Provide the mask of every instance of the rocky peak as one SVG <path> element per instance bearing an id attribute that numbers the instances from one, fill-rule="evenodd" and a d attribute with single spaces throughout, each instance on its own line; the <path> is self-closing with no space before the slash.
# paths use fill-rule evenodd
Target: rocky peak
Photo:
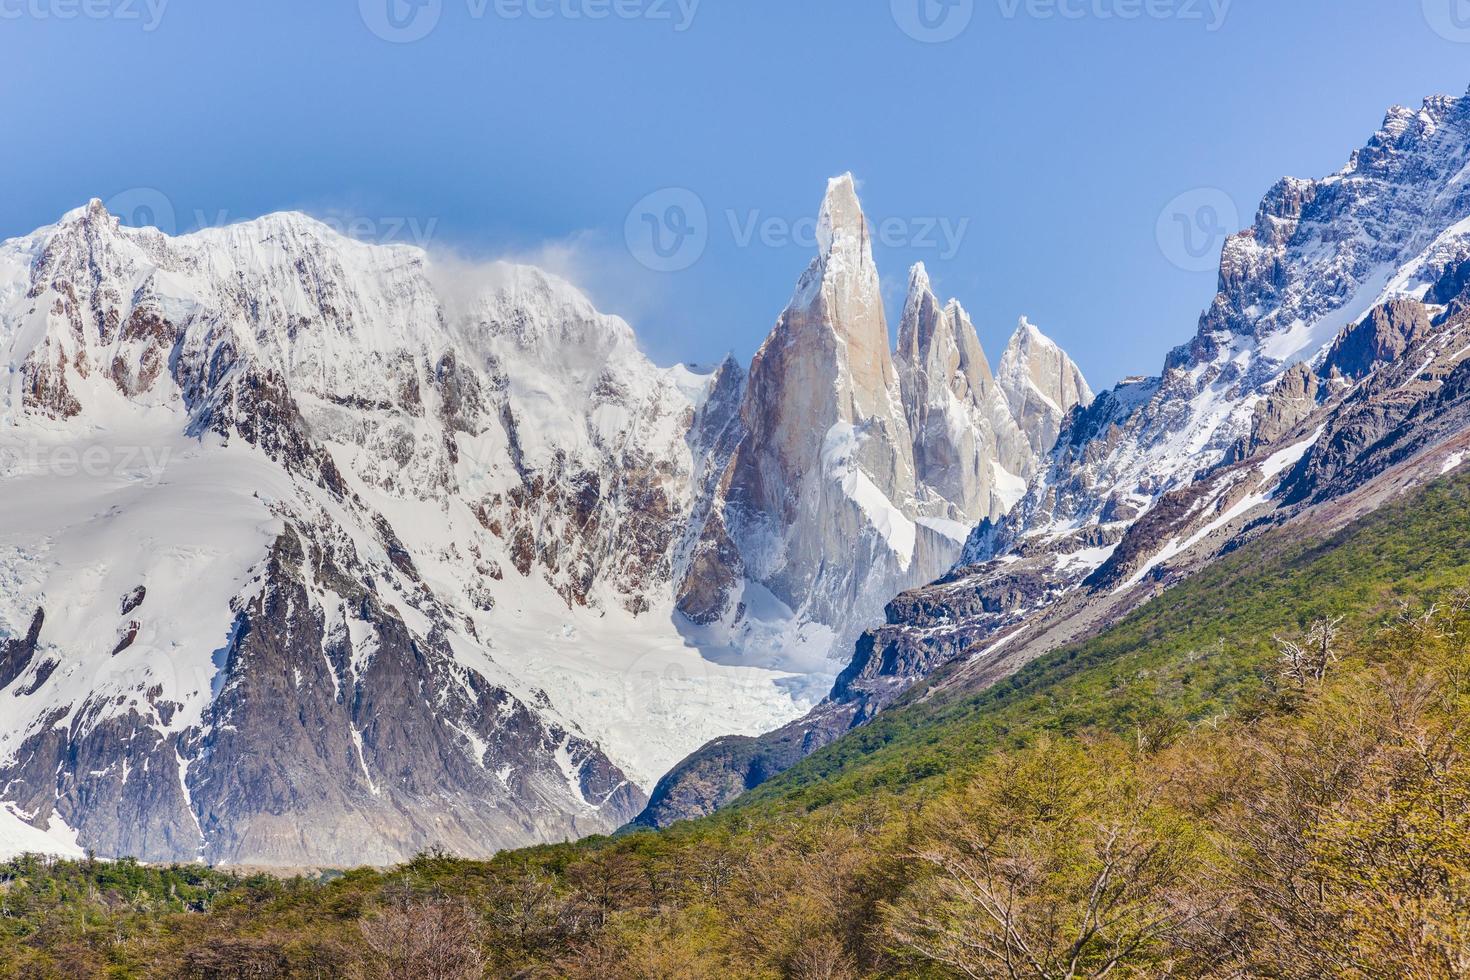
<path id="1" fill-rule="evenodd" d="M 1298 359 L 1317 353 L 1353 317 L 1367 312 L 1384 284 L 1378 277 L 1428 250 L 1451 251 L 1450 239 L 1464 237 L 1454 226 L 1470 209 L 1470 197 L 1462 177 L 1470 160 L 1470 97 L 1435 96 L 1417 110 L 1401 106 L 1390 109 L 1381 127 L 1339 172 L 1320 179 L 1283 178 L 1265 195 L 1250 230 L 1227 239 L 1223 251 L 1218 294 L 1202 317 L 1194 340 L 1172 352 L 1166 366 L 1189 370 L 1233 360 L 1246 364 L 1246 382 L 1259 389 L 1269 388 L 1280 371 Z M 1354 314 L 1341 319 L 1327 315 L 1339 311 Z M 1370 284 L 1373 295 L 1358 295 Z"/>
<path id="2" fill-rule="evenodd" d="M 903 412 L 896 369 L 888 348 L 888 331 L 865 219 L 850 175 L 830 180 L 819 221 L 819 253 L 803 276 L 795 296 L 752 361 L 749 390 L 741 413 L 751 436 L 742 457 L 749 504 L 785 522 L 793 519 L 800 488 L 821 466 L 822 447 L 833 426 L 848 426 L 863 432 L 859 464 L 881 491 L 896 501 L 912 497 L 914 490 L 911 442 Z"/>
<path id="3" fill-rule="evenodd" d="M 862 266 L 872 266 L 871 244 L 865 215 L 856 191 L 856 184 L 851 172 L 830 179 L 819 214 L 817 237 L 820 258 L 824 263 L 847 262 Z"/>
<path id="4" fill-rule="evenodd" d="M 791 621 L 817 622 L 837 637 L 830 649 L 841 652 L 864 619 L 877 615 L 894 587 L 949 560 L 944 547 L 925 550 L 915 520 L 921 515 L 914 463 L 914 446 L 893 354 L 867 224 L 850 174 L 829 180 L 818 223 L 819 249 L 774 328 L 753 359 L 740 411 L 741 438 L 701 539 L 699 553 L 725 555 L 721 562 L 792 610 Z M 741 584 L 732 577 L 713 595 L 706 589 L 687 590 L 698 602 L 681 602 L 681 609 L 701 625 L 720 621 L 730 628 L 753 630 L 740 599 Z M 769 642 L 782 649 L 801 627 L 780 627 L 784 637 Z"/>
<path id="5" fill-rule="evenodd" d="M 1341 333 L 1329 349 L 1319 372 L 1326 378 L 1336 373 L 1352 381 L 1363 379 L 1380 364 L 1394 360 L 1429 333 L 1431 326 L 1429 312 L 1421 302 L 1407 298 L 1400 298 L 1375 308 L 1365 319 Z"/>
<path id="6" fill-rule="evenodd" d="M 802 334 L 813 331 L 831 336 L 808 338 L 808 345 L 823 349 L 834 370 L 840 399 L 852 403 L 839 409 L 849 422 L 858 417 L 889 416 L 899 410 L 897 377 L 889 348 L 889 337 L 878 272 L 873 259 L 868 225 L 850 173 L 830 179 L 819 214 L 817 236 L 819 251 L 804 274 L 790 304 L 771 339 L 786 343 L 799 342 Z"/>
<path id="7" fill-rule="evenodd" d="M 897 361 L 907 419 L 913 433 L 916 474 L 921 491 L 941 509 L 940 516 L 972 524 L 1004 513 L 1024 489 L 1024 481 L 1034 468 L 1034 456 L 994 378 L 974 328 L 964 308 L 954 298 L 941 307 L 922 262 L 911 270 L 909 292 L 900 328 Z"/>
<path id="8" fill-rule="evenodd" d="M 1055 444 L 1063 422 L 1074 406 L 1091 404 L 1093 394 L 1082 373 L 1062 349 L 1023 316 L 1000 361 L 998 381 L 1022 430 L 1036 454 L 1046 454 Z"/>

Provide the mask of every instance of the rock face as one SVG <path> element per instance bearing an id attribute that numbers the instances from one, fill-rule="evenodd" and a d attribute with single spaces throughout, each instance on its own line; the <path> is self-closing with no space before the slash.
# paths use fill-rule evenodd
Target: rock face
<path id="1" fill-rule="evenodd" d="M 805 717 L 757 740 L 709 745 L 660 781 L 638 823 L 655 827 L 729 803 L 735 788 L 788 766 L 947 668 L 938 684 L 990 684 L 1057 646 L 1106 624 L 1267 526 L 1297 521 L 1328 528 L 1463 463 L 1470 451 L 1465 378 L 1470 377 L 1470 293 L 1470 98 L 1435 97 L 1418 110 L 1392 108 L 1382 128 L 1342 171 L 1319 181 L 1284 179 L 1266 196 L 1251 228 L 1225 243 L 1218 291 L 1192 342 L 1171 352 L 1160 378 L 1129 379 L 1064 415 L 1051 454 L 1015 508 L 976 529 L 954 571 L 889 603 L 887 623 L 865 633 L 828 699 Z M 1046 408 L 1067 390 L 1065 363 L 1041 356 L 1024 323 L 997 375 L 1028 435 L 1048 431 L 1026 425 L 1028 405 Z"/>
<path id="2" fill-rule="evenodd" d="M 1340 377 L 1352 381 L 1362 380 L 1380 364 L 1391 361 L 1403 355 L 1407 349 L 1428 334 L 1431 328 L 1429 312 L 1422 303 L 1409 299 L 1396 299 L 1374 309 L 1366 319 L 1344 331 L 1333 343 L 1319 371 L 1328 378 Z"/>
<path id="3" fill-rule="evenodd" d="M 775 664 L 830 677 L 863 628 L 881 621 L 881 609 L 893 595 L 947 571 L 973 524 L 1003 514 L 1020 496 L 1040 457 L 1023 434 L 989 368 L 972 324 L 957 301 L 941 306 L 921 265 L 913 271 L 896 356 L 889 353 L 889 336 L 867 223 L 850 175 L 831 180 L 819 217 L 819 253 L 801 279 L 793 297 L 753 361 L 739 414 L 739 434 L 691 550 L 696 558 L 679 590 L 681 611 L 704 635 Z M 1085 395 L 1086 384 L 1061 354 L 1065 400 Z M 1036 348 L 1056 351 L 1038 332 Z"/>
<path id="4" fill-rule="evenodd" d="M 1062 424 L 1075 406 L 1090 404 L 1093 394 L 1081 372 L 1065 353 L 1023 316 L 1002 357 L 999 372 L 999 382 L 1013 414 L 1030 444 L 1033 454 L 1046 455 L 1056 443 Z"/>
<path id="5" fill-rule="evenodd" d="M 832 181 L 819 215 L 819 254 L 800 281 L 793 298 L 753 360 L 741 415 L 746 435 L 735 452 L 725 501 L 750 576 L 793 610 L 805 608 L 815 620 L 826 623 L 888 590 L 896 575 L 907 570 L 915 558 L 916 489 L 911 436 L 903 408 L 867 226 L 850 176 Z M 851 564 L 841 556 L 847 549 L 856 553 Z"/>
<path id="6" fill-rule="evenodd" d="M 926 504 L 940 509 L 940 517 L 962 522 L 1001 517 L 1020 498 L 1041 457 L 1022 430 L 1005 392 L 997 385 L 970 318 L 956 299 L 941 307 L 923 264 L 912 269 L 896 356 L 905 411 L 913 436 L 917 485 Z"/>

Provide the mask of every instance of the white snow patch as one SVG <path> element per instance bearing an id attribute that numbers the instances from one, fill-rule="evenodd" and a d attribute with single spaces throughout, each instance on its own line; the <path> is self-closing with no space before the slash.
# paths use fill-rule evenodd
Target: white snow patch
<path id="1" fill-rule="evenodd" d="M 0 804 L 0 860 L 6 860 L 28 853 L 66 858 L 80 858 L 85 856 L 85 851 L 77 842 L 77 832 L 66 825 L 59 815 L 53 813 L 49 821 L 51 825 L 49 829 L 41 829 L 30 823 L 12 803 Z"/>
<path id="2" fill-rule="evenodd" d="M 951 542 L 962 545 L 967 541 L 971 531 L 971 526 L 960 522 L 946 519 L 929 517 L 921 517 L 916 519 L 915 523 L 939 534 Z"/>
<path id="3" fill-rule="evenodd" d="M 906 572 L 913 559 L 918 538 L 915 523 L 902 512 L 856 464 L 853 457 L 858 448 L 859 436 L 855 427 L 841 421 L 829 429 L 824 440 L 822 455 L 824 470 L 829 477 L 838 481 L 844 494 L 860 508 L 872 526 L 898 558 L 900 568 Z"/>
<path id="4" fill-rule="evenodd" d="M 1003 501 L 1005 509 L 1009 511 L 1025 497 L 1028 488 L 1027 481 L 1023 478 L 1012 473 L 1006 469 L 996 460 L 992 460 L 991 465 L 995 483 L 995 492 Z"/>
<path id="5" fill-rule="evenodd" d="M 1138 584 L 1155 568 L 1191 548 L 1219 529 L 1258 506 L 1271 500 L 1279 489 L 1279 485 L 1266 492 L 1257 491 L 1244 497 L 1201 529 L 1181 542 L 1176 536 L 1122 585 L 1114 590 L 1114 594 L 1124 591 Z M 1260 464 L 1262 478 L 1257 487 L 1264 485 L 1297 463 L 1317 441 L 1325 430 L 1325 425 L 1300 442 L 1275 453 Z"/>

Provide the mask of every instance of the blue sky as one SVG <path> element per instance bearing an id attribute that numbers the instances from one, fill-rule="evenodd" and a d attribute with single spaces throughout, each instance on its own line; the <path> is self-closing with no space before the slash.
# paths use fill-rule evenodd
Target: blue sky
<path id="1" fill-rule="evenodd" d="M 765 336 L 810 257 L 810 222 L 830 174 L 853 171 L 871 218 L 885 232 L 876 253 L 895 316 L 910 263 L 925 260 L 940 291 L 967 304 L 993 357 L 1023 313 L 1067 346 L 1097 387 L 1160 368 L 1166 349 L 1187 339 L 1215 287 L 1205 248 L 1220 245 L 1214 230 L 1247 223 L 1260 196 L 1279 175 L 1316 176 L 1337 170 L 1378 125 L 1387 106 L 1470 87 L 1470 0 L 635 0 L 252 0 L 246 4 L 148 0 L 0 0 L 0 58 L 7 78 L 0 171 L 0 238 L 27 232 L 96 195 L 132 215 L 162 214 L 177 230 L 294 207 L 327 217 L 362 237 L 421 242 L 478 256 L 528 256 L 570 274 L 606 309 L 629 317 L 657 361 L 711 360 L 730 350 L 747 359 Z M 667 258 L 650 248 L 653 230 L 662 230 Z"/>

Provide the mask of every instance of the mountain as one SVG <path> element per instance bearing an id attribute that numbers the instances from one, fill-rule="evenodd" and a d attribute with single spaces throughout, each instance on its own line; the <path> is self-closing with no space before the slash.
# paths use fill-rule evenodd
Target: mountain
<path id="1" fill-rule="evenodd" d="M 972 324 L 956 302 L 940 307 L 922 267 L 914 269 L 896 356 L 892 352 L 869 229 L 851 174 L 831 179 L 818 217 L 818 253 L 798 282 L 794 295 L 752 362 L 739 409 L 738 432 L 693 546 L 694 559 L 679 590 L 680 608 L 701 646 L 730 646 L 762 663 L 828 679 L 863 628 L 879 621 L 884 602 L 906 588 L 931 580 L 952 565 L 971 528 L 982 519 L 1002 514 L 1018 499 L 1041 457 L 1026 441 L 991 373 Z"/>
<path id="2" fill-rule="evenodd" d="M 970 318 L 956 299 L 942 306 L 932 288 L 925 266 L 918 264 L 911 272 L 896 356 L 906 417 L 914 438 L 916 478 L 921 494 L 944 509 L 943 517 L 966 523 L 1003 516 L 1024 492 L 1026 482 L 1051 444 L 1037 450 L 1023 433 L 1005 391 L 996 382 Z"/>
<path id="3" fill-rule="evenodd" d="M 983 475 L 1037 469 L 996 391 L 967 321 L 911 331 L 928 364 L 953 359 L 970 435 L 947 446 L 931 423 L 920 454 L 908 418 L 922 416 L 891 351 L 866 226 L 851 178 L 832 181 L 823 209 L 821 251 L 748 373 L 732 358 L 711 369 L 652 365 L 626 322 L 601 313 L 570 284 L 529 266 L 464 263 L 411 248 L 357 243 L 300 214 L 283 214 L 179 237 L 123 227 L 97 201 L 0 248 L 0 347 L 9 369 L 0 396 L 0 466 L 8 501 L 0 527 L 0 757 L 0 808 L 49 841 L 152 860 L 286 866 L 394 863 L 432 846 L 468 855 L 613 830 L 644 808 L 646 786 L 712 737 L 769 730 L 806 710 L 805 688 L 830 683 L 832 643 L 879 621 L 887 599 L 948 569 L 975 522 L 1004 510 Z M 948 481 L 941 457 L 972 481 Z"/>
<path id="4" fill-rule="evenodd" d="M 122 227 L 95 202 L 50 227 L 0 246 L 0 343 L 9 364 L 0 438 L 8 507 L 0 536 L 0 698 L 0 787 L 16 814 L 101 852 L 165 860 L 298 865 L 394 862 L 432 845 L 470 854 L 613 828 L 639 809 L 645 785 L 703 737 L 777 723 L 793 709 L 774 672 L 712 664 L 687 647 L 669 621 L 682 523 L 694 505 L 702 453 L 690 421 L 723 393 L 722 378 L 650 365 L 623 321 L 601 315 L 569 285 L 534 269 L 498 264 L 466 273 L 409 248 L 361 245 L 301 215 L 281 215 L 179 238 Z"/>
<path id="5" fill-rule="evenodd" d="M 1061 645 L 1089 636 L 1273 526 L 1313 520 L 1329 526 L 1372 509 L 1464 460 L 1463 392 L 1470 337 L 1465 335 L 1470 261 L 1470 98 L 1433 97 L 1419 110 L 1392 108 L 1379 132 L 1339 172 L 1321 180 L 1283 179 L 1265 196 L 1252 227 L 1230 238 L 1223 248 L 1219 288 L 1192 341 L 1170 353 L 1159 378 L 1127 380 L 1064 417 L 1054 449 L 1019 503 L 1002 518 L 980 524 L 953 571 L 888 603 L 885 624 L 865 633 L 827 699 L 806 716 L 760 738 L 730 737 L 706 745 L 660 781 L 638 823 L 654 826 L 709 813 L 874 717 L 927 677 L 962 685 L 994 684 Z M 1001 364 L 1000 384 L 1022 404 L 1041 405 L 1069 386 L 1067 365 L 1023 324 Z"/>
<path id="6" fill-rule="evenodd" d="M 711 742 L 660 783 L 640 824 L 728 809 L 656 834 L 633 833 L 530 849 L 482 863 L 425 854 L 396 870 L 278 880 L 132 862 L 14 860 L 0 866 L 6 884 L 0 971 L 40 975 L 143 973 L 165 961 L 190 974 L 382 973 L 880 976 L 1010 972 L 1209 976 L 1452 976 L 1462 955 L 1463 884 L 1470 872 L 1466 681 L 1470 668 L 1470 153 L 1470 97 L 1390 112 L 1386 126 L 1343 172 L 1321 181 L 1248 288 L 1250 323 L 1224 337 L 1212 306 L 1195 341 L 1171 355 L 1160 378 L 1129 380 L 1071 411 L 1020 507 L 980 525 L 955 569 L 894 599 L 822 706 L 772 735 Z M 732 503 L 724 491 L 745 439 L 748 387 L 728 363 L 699 381 L 684 440 L 701 450 L 687 477 L 697 491 L 687 527 L 672 536 L 673 568 L 698 555 L 699 528 Z M 40 614 L 0 645 L 0 698 L 67 675 Z M 920 337 L 943 335 L 934 301 L 894 357 L 906 419 L 934 409 L 906 365 L 944 363 Z M 9 802 L 0 807 L 0 848 L 39 847 L 77 855 L 76 835 Z M 87 416 L 90 392 L 68 353 L 43 385 L 25 372 L 26 397 Z M 117 638 L 120 657 L 141 639 L 152 590 L 132 590 L 119 605 L 141 621 Z M 1277 308 L 1304 309 L 1332 267 L 1356 269 L 1302 321 Z M 272 563 L 315 570 L 316 559 L 276 537 Z M 293 649 L 294 639 L 275 636 L 250 648 L 253 663 Z M 913 425 L 916 507 L 927 501 L 921 436 Z M 1364 240 L 1390 269 L 1383 277 L 1352 264 Z M 272 573 L 246 603 L 289 592 L 289 575 Z M 80 512 L 104 526 L 129 513 L 120 505 Z M 299 623 L 289 611 L 257 616 L 246 626 Z M 966 367 L 948 390 L 977 390 L 979 373 Z M 73 549 L 64 527 L 36 551 Z M 63 506 L 69 486 L 54 475 L 46 488 Z M 7 588 L 34 560 L 7 564 Z"/>
<path id="7" fill-rule="evenodd" d="M 1063 423 L 1074 407 L 1089 404 L 1094 396 L 1080 370 L 1059 347 L 1023 316 L 1002 357 L 998 378 L 1012 413 L 1029 442 L 1033 453 L 1044 456 L 1054 447 Z"/>

